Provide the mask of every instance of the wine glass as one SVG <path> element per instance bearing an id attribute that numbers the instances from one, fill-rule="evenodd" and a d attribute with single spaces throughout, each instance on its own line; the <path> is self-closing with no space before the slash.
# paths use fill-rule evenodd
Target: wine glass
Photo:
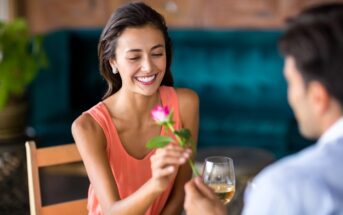
<path id="1" fill-rule="evenodd" d="M 235 175 L 233 161 L 231 158 L 223 156 L 214 156 L 210 157 L 206 157 L 202 173 L 203 181 L 210 187 L 211 187 L 218 197 L 224 204 L 228 204 L 234 196 L 235 190 Z"/>

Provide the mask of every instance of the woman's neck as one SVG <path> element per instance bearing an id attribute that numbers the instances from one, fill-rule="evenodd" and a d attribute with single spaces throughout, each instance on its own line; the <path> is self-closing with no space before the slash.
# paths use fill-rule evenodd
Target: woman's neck
<path id="1" fill-rule="evenodd" d="M 148 117 L 150 118 L 150 114 L 151 110 L 157 105 L 162 103 L 161 102 L 159 91 L 158 91 L 154 94 L 150 96 L 147 96 L 143 95 L 133 92 L 128 92 L 123 90 L 119 90 L 114 96 L 111 103 L 111 108 L 114 112 L 116 116 L 121 116 L 120 118 L 124 116 L 128 116 L 135 119 L 139 121 L 144 119 Z"/>

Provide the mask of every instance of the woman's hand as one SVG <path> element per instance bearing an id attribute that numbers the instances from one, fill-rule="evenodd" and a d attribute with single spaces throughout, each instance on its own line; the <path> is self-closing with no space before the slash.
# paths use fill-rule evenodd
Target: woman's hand
<path id="1" fill-rule="evenodd" d="M 163 192 L 176 175 L 178 170 L 178 167 L 186 162 L 189 157 L 190 157 L 191 151 L 190 149 L 185 149 L 178 145 L 174 144 L 170 144 L 165 147 L 157 149 L 155 154 L 150 158 L 151 161 L 152 177 L 151 179 L 157 192 Z"/>

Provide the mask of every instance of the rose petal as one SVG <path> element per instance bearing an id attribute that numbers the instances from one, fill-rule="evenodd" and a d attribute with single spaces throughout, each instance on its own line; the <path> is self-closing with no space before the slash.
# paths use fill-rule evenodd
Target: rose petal
<path id="1" fill-rule="evenodd" d="M 166 122 L 168 120 L 168 116 L 170 112 L 168 106 L 163 107 L 161 106 L 156 106 L 151 112 L 152 118 L 157 122 Z"/>

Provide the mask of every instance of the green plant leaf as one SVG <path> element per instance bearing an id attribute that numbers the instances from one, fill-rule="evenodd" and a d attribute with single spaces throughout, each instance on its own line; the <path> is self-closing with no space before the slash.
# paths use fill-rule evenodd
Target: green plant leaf
<path id="1" fill-rule="evenodd" d="M 5 103 L 7 99 L 8 93 L 6 92 L 6 88 L 2 89 L 1 82 L 0 84 L 0 111 L 5 105 Z"/>
<path id="2" fill-rule="evenodd" d="M 190 147 L 194 153 L 195 150 L 196 152 L 196 146 L 194 141 L 192 140 L 191 140 L 187 143 L 188 147 Z"/>
<path id="3" fill-rule="evenodd" d="M 156 136 L 149 140 L 149 141 L 146 145 L 146 147 L 150 149 L 157 148 L 161 148 L 174 141 L 171 137 L 163 136 Z"/>
<path id="4" fill-rule="evenodd" d="M 174 132 L 175 134 L 176 135 L 183 139 L 187 141 L 191 136 L 190 131 L 187 129 L 183 128 L 179 130 L 177 130 Z"/>
<path id="5" fill-rule="evenodd" d="M 25 92 L 28 86 L 36 77 L 40 69 L 44 67 L 47 60 L 46 55 L 43 49 L 42 42 L 43 42 L 42 37 L 30 34 L 28 26 L 24 19 L 17 18 L 8 22 L 0 21 L 0 50 L 1 54 L 0 65 L 0 82 L 2 93 L 0 93 L 0 109 L 14 96 L 21 97 Z"/>

